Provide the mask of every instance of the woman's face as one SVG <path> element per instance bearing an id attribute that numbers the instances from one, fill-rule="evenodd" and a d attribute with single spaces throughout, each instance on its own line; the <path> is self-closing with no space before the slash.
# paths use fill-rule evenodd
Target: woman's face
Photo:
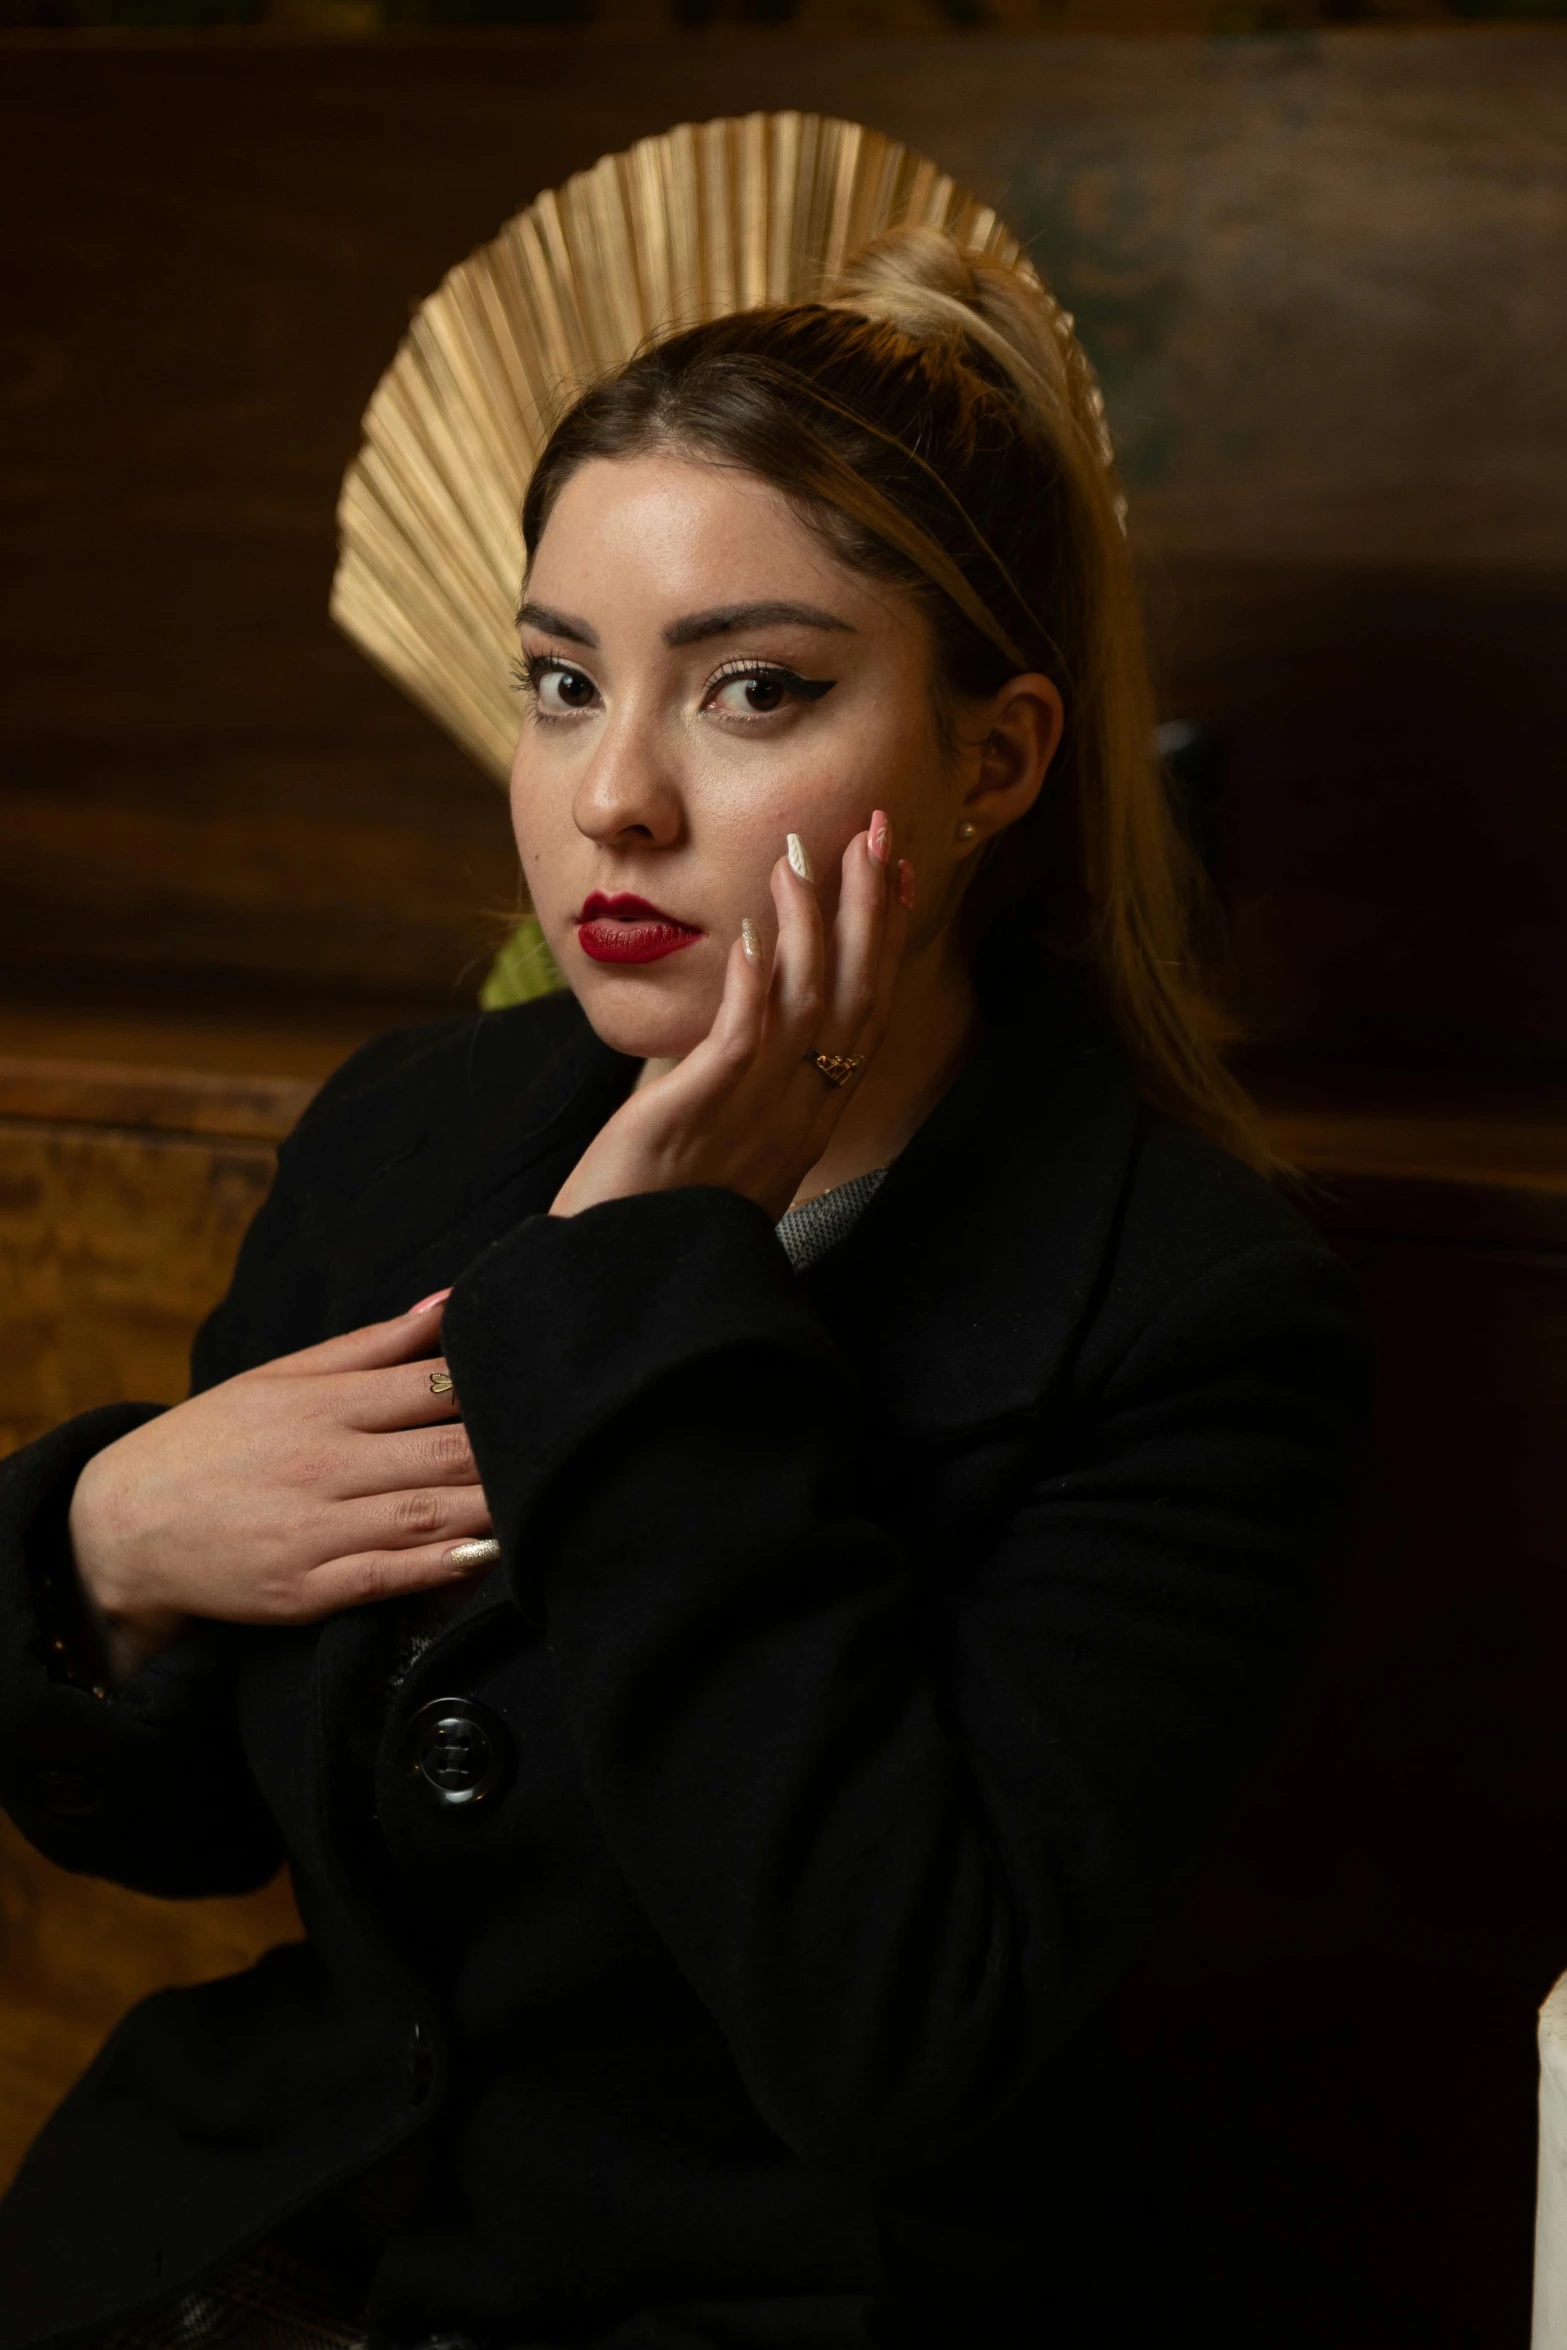
<path id="1" fill-rule="evenodd" d="M 563 489 L 534 555 L 521 630 L 526 703 L 511 781 L 513 823 L 529 893 L 552 952 L 599 1035 L 619 1051 L 646 1058 L 679 1057 L 708 1032 L 722 991 L 726 959 L 746 916 L 772 941 L 771 871 L 792 831 L 805 843 L 831 923 L 842 851 L 878 807 L 892 817 L 894 852 L 913 861 L 922 908 L 939 909 L 948 898 L 961 779 L 935 733 L 927 626 L 913 600 L 845 568 L 817 541 L 778 494 L 746 472 L 663 453 L 585 465 Z"/>

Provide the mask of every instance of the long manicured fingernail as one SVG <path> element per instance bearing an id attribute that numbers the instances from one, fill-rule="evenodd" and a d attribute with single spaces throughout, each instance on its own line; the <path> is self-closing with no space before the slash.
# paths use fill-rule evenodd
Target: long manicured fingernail
<path id="1" fill-rule="evenodd" d="M 901 905 L 907 910 L 912 910 L 915 902 L 915 881 L 913 865 L 906 859 L 900 859 L 898 866 L 898 895 Z"/>
<path id="2" fill-rule="evenodd" d="M 501 1555 L 499 1542 L 493 1538 L 477 1538 L 458 1544 L 447 1551 L 444 1564 L 465 1571 L 496 1563 Z"/>
<path id="3" fill-rule="evenodd" d="M 418 1314 L 429 1310 L 443 1302 L 451 1295 L 451 1287 L 449 1286 L 428 1295 L 406 1311 L 411 1315 Z"/>
<path id="4" fill-rule="evenodd" d="M 741 941 L 744 955 L 748 963 L 754 967 L 760 967 L 763 960 L 762 942 L 757 927 L 750 917 L 744 917 L 741 926 Z"/>
<path id="5" fill-rule="evenodd" d="M 868 832 L 868 854 L 875 863 L 884 866 L 888 863 L 891 840 L 890 821 L 885 813 L 879 809 L 873 812 Z"/>
<path id="6" fill-rule="evenodd" d="M 814 871 L 805 845 L 797 834 L 791 832 L 786 835 L 787 856 L 791 869 L 801 881 L 810 884 L 814 882 Z"/>

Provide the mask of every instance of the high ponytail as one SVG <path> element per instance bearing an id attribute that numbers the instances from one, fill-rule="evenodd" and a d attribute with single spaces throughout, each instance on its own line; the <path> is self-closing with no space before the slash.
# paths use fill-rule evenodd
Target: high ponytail
<path id="1" fill-rule="evenodd" d="M 1026 259 L 1011 267 L 964 251 L 950 235 L 930 227 L 911 225 L 884 233 L 844 267 L 829 306 L 893 325 L 917 344 L 952 337 L 973 342 L 1004 370 L 1020 395 L 1064 442 L 1073 441 L 1087 460 L 1108 475 L 1114 464 L 1102 392 L 1075 332 L 1072 316 L 1061 309 Z M 1124 520 L 1124 504 L 1112 494 L 1112 502 Z"/>
<path id="2" fill-rule="evenodd" d="M 557 426 L 529 484 L 522 525 L 531 552 L 566 481 L 582 462 L 670 445 L 710 452 L 753 473 L 792 499 L 846 563 L 910 592 L 926 610 L 937 656 L 938 720 L 962 697 L 989 697 L 1020 671 L 1041 670 L 1059 686 L 1067 715 L 1062 745 L 1036 806 L 977 856 L 957 917 L 958 942 L 977 964 L 999 940 L 1027 929 L 1046 950 L 1088 966 L 1127 1046 L 1145 1096 L 1264 1169 L 1272 1164 L 1255 1108 L 1222 1059 L 1231 1034 L 1201 964 L 1197 941 L 1207 934 L 1205 882 L 1174 820 L 1154 745 L 1154 711 L 1139 608 L 1102 396 L 1070 321 L 1026 262 L 1013 267 L 968 255 L 941 230 L 912 226 L 888 232 L 853 260 L 824 303 L 738 313 L 669 336 L 585 395 Z"/>

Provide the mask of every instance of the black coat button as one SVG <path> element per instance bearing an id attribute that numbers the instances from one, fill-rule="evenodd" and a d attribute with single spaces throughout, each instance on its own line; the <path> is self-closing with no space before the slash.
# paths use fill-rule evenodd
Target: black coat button
<path id="1" fill-rule="evenodd" d="M 44 1807 L 56 1815 L 68 1817 L 85 1817 L 97 1812 L 103 1805 L 104 1791 L 100 1785 L 82 1773 L 62 1769 L 44 1768 L 35 1773 L 35 1787 L 38 1798 Z"/>
<path id="2" fill-rule="evenodd" d="M 499 1792 L 511 1778 L 515 1758 L 511 1738 L 497 1714 L 475 1701 L 461 1697 L 437 1699 L 421 1708 L 413 1717 L 406 1736 L 407 1767 L 443 1805 L 454 1807 L 481 1803 Z"/>

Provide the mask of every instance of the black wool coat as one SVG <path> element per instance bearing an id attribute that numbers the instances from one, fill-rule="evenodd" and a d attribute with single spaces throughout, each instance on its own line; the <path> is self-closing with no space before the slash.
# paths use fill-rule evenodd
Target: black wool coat
<path id="1" fill-rule="evenodd" d="M 377 2341 L 685 2350 L 1181 2340 L 1185 2289 L 1145 2191 L 1141 2120 L 1101 2019 L 1107 1990 L 1255 1767 L 1297 1665 L 1365 1401 L 1364 1343 L 1345 1270 L 1263 1181 L 1191 1131 L 1143 1108 L 1105 1026 L 1061 976 L 1019 965 L 991 1007 L 984 1043 L 842 1245 L 799 1277 L 753 1204 L 715 1189 L 641 1196 L 552 1220 L 553 1192 L 635 1077 L 566 997 L 383 1040 L 351 1060 L 301 1122 L 193 1361 L 197 1387 L 454 1286 L 444 1337 L 504 1558 L 393 1692 L 394 1610 L 372 1605 L 299 1630 L 199 1625 L 109 1701 L 50 1676 L 41 1592 L 80 1463 L 156 1407 L 114 1406 L 73 1421 L 0 1467 L 0 1796 L 53 1861 L 167 1898 L 244 1891 L 291 1867 L 308 1936 L 222 1983 L 158 1994 L 135 2009 L 39 2138 L 0 2214 L 0 2350 L 53 2343 L 161 2301 L 289 2222 L 360 2264 Z M 497 1778 L 481 1802 L 450 1803 L 419 1764 L 422 1708 L 463 1699 Z"/>

